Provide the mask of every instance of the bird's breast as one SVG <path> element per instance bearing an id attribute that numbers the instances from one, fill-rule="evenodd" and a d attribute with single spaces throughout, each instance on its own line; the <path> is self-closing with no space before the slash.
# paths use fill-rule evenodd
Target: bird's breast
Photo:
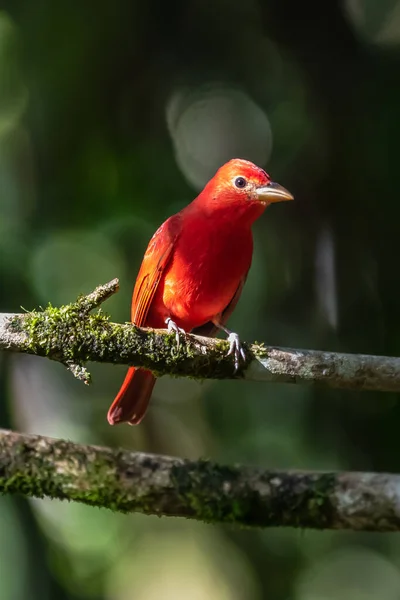
<path id="1" fill-rule="evenodd" d="M 245 229 L 230 227 L 218 228 L 206 221 L 184 228 L 175 247 L 172 258 L 159 289 L 162 301 L 169 315 L 182 327 L 189 330 L 202 325 L 221 313 L 230 303 L 242 279 L 250 267 L 252 255 L 252 237 L 250 228 Z"/>

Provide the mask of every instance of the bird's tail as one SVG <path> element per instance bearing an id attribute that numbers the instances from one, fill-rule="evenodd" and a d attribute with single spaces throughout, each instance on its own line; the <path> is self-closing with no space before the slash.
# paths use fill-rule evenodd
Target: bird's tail
<path id="1" fill-rule="evenodd" d="M 138 425 L 145 415 L 156 379 L 150 371 L 134 367 L 130 367 L 118 394 L 114 400 L 108 412 L 107 418 L 110 425 L 118 424 L 123 422 L 127 422 L 132 425 Z"/>

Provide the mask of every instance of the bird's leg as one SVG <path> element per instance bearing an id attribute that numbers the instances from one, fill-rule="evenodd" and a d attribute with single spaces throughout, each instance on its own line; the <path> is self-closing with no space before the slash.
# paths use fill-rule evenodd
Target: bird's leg
<path id="1" fill-rule="evenodd" d="M 229 342 L 230 346 L 229 350 L 227 355 L 233 355 L 234 358 L 235 372 L 239 369 L 240 360 L 246 361 L 246 356 L 238 334 L 231 331 L 222 325 L 218 321 L 212 320 L 213 324 L 218 328 L 223 331 L 228 335 L 227 341 Z"/>
<path id="2" fill-rule="evenodd" d="M 179 333 L 186 334 L 185 330 L 181 328 L 179 328 L 175 322 L 169 317 L 165 319 L 165 322 L 167 326 L 168 333 L 176 332 L 175 333 L 175 334 L 177 345 L 178 350 L 180 345 L 180 340 Z"/>

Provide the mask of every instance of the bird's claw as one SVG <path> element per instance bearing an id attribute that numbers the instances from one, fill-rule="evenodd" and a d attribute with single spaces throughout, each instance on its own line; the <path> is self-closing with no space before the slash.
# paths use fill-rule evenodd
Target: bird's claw
<path id="1" fill-rule="evenodd" d="M 180 333 L 184 334 L 185 335 L 186 334 L 185 330 L 177 326 L 177 324 L 170 318 L 168 318 L 164 321 L 167 325 L 167 329 L 168 333 L 175 333 L 177 347 L 179 350 L 180 342 Z"/>
<path id="2" fill-rule="evenodd" d="M 232 355 L 234 356 L 235 373 L 239 370 L 240 360 L 246 361 L 246 356 L 243 347 L 240 342 L 239 336 L 237 333 L 231 332 L 228 336 L 227 341 L 229 342 L 230 346 L 227 356 Z"/>

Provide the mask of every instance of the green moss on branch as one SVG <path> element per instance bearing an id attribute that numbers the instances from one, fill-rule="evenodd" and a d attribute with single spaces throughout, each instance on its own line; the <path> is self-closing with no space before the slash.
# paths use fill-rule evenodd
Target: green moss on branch
<path id="1" fill-rule="evenodd" d="M 247 360 L 235 374 L 232 356 L 227 356 L 228 346 L 226 341 L 190 335 L 182 336 L 179 350 L 176 345 L 175 335 L 162 330 L 141 329 L 129 324 L 112 323 L 107 315 L 99 308 L 99 304 L 118 289 L 118 280 L 113 280 L 73 303 L 58 308 L 50 305 L 44 310 L 18 315 L 0 315 L 0 349 L 24 352 L 44 356 L 63 363 L 79 378 L 88 383 L 90 376 L 84 365 L 89 361 L 131 365 L 151 369 L 158 377 L 165 374 L 203 379 L 242 378 L 270 382 L 298 383 L 302 382 L 324 384 L 328 386 L 362 390 L 400 391 L 400 358 L 332 353 L 328 352 L 267 347 L 258 343 L 246 347 Z"/>
<path id="2" fill-rule="evenodd" d="M 384 474 L 279 472 L 235 466 L 225 466 L 202 460 L 196 461 L 75 444 L 70 442 L 43 437 L 0 431 L 0 493 L 12 494 L 17 493 L 39 498 L 46 497 L 70 500 L 125 513 L 130 512 L 170 516 L 178 516 L 214 523 L 228 523 L 242 526 L 259 527 L 281 526 L 382 531 L 400 531 L 400 476 Z"/>
<path id="3" fill-rule="evenodd" d="M 59 308 L 48 306 L 43 312 L 32 312 L 13 321 L 19 332 L 26 334 L 26 341 L 20 351 L 50 358 L 66 364 L 72 363 L 80 365 L 92 361 L 120 364 L 133 364 L 151 369 L 157 374 L 184 375 L 201 378 L 211 376 L 211 368 L 215 378 L 231 377 L 233 372 L 232 360 L 226 358 L 228 347 L 227 342 L 221 341 L 210 356 L 210 348 L 188 338 L 182 341 L 178 351 L 174 334 L 168 334 L 159 331 L 139 329 L 131 324 L 118 324 L 110 322 L 109 317 L 99 309 L 93 314 L 84 313 L 75 304 Z"/>
<path id="4" fill-rule="evenodd" d="M 182 339 L 178 350 L 174 333 L 138 328 L 131 324 L 120 324 L 112 323 L 107 315 L 99 308 L 94 312 L 89 312 L 105 297 L 97 295 L 94 291 L 89 302 L 86 297 L 81 297 L 74 303 L 56 308 L 50 304 L 43 310 L 14 316 L 8 326 L 9 333 L 19 334 L 21 341 L 19 351 L 25 352 L 53 359 L 72 367 L 73 372 L 78 373 L 83 379 L 88 373 L 79 371 L 79 367 L 90 361 L 105 362 L 119 364 L 133 364 L 151 369 L 157 374 L 184 375 L 196 378 L 211 376 L 216 378 L 233 377 L 233 363 L 231 358 L 227 358 L 228 344 L 224 340 L 214 341 L 211 347 L 206 340 L 203 344 L 193 336 L 186 336 Z M 93 300 L 94 295 L 98 300 Z"/>

